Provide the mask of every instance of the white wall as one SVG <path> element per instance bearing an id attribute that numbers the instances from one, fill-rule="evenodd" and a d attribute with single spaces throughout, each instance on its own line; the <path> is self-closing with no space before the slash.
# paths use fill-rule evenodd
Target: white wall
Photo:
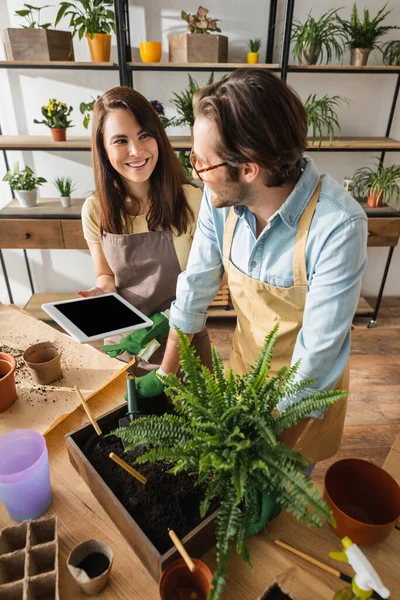
<path id="1" fill-rule="evenodd" d="M 49 134 L 46 126 L 33 124 L 33 118 L 41 119 L 40 106 L 53 97 L 72 105 L 74 109 L 72 115 L 75 126 L 70 135 L 87 135 L 79 109 L 79 104 L 118 84 L 118 72 L 19 70 L 0 70 L 0 122 L 4 134 Z M 289 74 L 289 81 L 304 100 L 310 93 L 343 95 L 352 100 L 352 105 L 338 110 L 343 135 L 384 136 L 396 79 L 395 75 L 355 75 Z M 221 19 L 221 29 L 229 38 L 229 61 L 245 62 L 248 38 L 262 37 L 265 52 L 269 4 L 266 0 L 253 0 L 247 3 L 237 0 L 208 0 L 206 4 L 212 16 Z M 74 291 L 91 286 L 94 282 L 94 274 L 89 254 L 85 251 L 29 251 L 36 291 Z M 168 60 L 167 34 L 185 30 L 185 23 L 179 19 L 181 8 L 194 13 L 199 4 L 197 0 L 143 0 L 143 2 L 130 2 L 130 25 L 134 59 L 138 59 L 138 45 L 141 40 L 163 40 L 163 60 Z M 75 195 L 84 198 L 93 187 L 90 152 L 8 152 L 10 165 L 16 160 L 29 165 L 49 182 L 40 189 L 41 197 L 54 197 L 56 193 L 51 181 L 58 175 L 70 175 L 79 183 Z M 144 72 L 135 75 L 134 84 L 149 100 L 158 99 L 165 105 L 167 116 L 174 114 L 174 107 L 169 102 L 174 91 L 180 91 L 187 84 L 187 74 L 181 73 Z M 373 160 L 373 155 L 366 153 L 311 153 L 320 170 L 328 172 L 340 181 L 360 166 Z M 23 304 L 29 299 L 30 291 L 22 251 L 8 249 L 4 254 L 16 303 Z M 369 253 L 369 265 L 363 283 L 363 294 L 376 296 L 387 253 L 385 248 L 370 248 Z M 0 29 L 20 25 L 21 21 L 13 12 L 23 7 L 23 0 L 0 0 Z M 295 16 L 302 20 L 312 7 L 313 15 L 318 16 L 337 4 L 331 0 L 296 0 Z M 384 295 L 400 295 L 400 247 L 395 252 Z M 75 60 L 91 60 L 86 40 L 75 39 Z M 382 5 L 382 0 L 359 0 L 358 5 L 369 7 L 374 15 Z M 0 207 L 12 198 L 7 184 L 0 182 Z M 391 0 L 392 14 L 389 22 L 400 24 L 400 3 Z M 400 106 L 394 117 L 391 135 L 400 140 Z M 285 2 L 280 1 L 276 42 L 280 42 Z M 0 272 L 0 301 L 9 302 L 4 280 Z M 348 17 L 354 0 L 342 0 L 343 15 Z M 400 161 L 400 153 L 386 153 L 386 164 Z M 55 20 L 56 6 L 43 12 L 46 21 Z M 206 83 L 209 73 L 193 73 L 199 84 Z M 369 64 L 379 64 L 379 54 L 374 51 Z M 185 128 L 169 130 L 174 135 L 189 133 Z M 112 60 L 117 61 L 116 45 L 113 37 Z M 0 160 L 0 180 L 5 171 L 2 154 Z M 279 62 L 280 51 L 276 47 L 274 61 Z M 400 38 L 400 32 L 396 32 L 387 39 Z M 37 0 L 36 4 L 44 5 L 48 0 Z M 0 47 L 0 59 L 6 58 Z M 349 62 L 348 51 L 344 61 Z"/>

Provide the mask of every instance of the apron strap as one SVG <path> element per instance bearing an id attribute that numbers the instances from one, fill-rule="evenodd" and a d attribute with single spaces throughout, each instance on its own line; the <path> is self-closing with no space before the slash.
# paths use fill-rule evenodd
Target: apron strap
<path id="1" fill-rule="evenodd" d="M 234 210 L 234 207 L 231 207 L 225 224 L 223 238 L 223 264 L 226 271 L 226 267 L 230 260 L 230 252 L 234 233 L 238 217 Z"/>
<path id="2" fill-rule="evenodd" d="M 311 223 L 319 197 L 321 188 L 321 181 L 319 179 L 315 190 L 308 204 L 303 212 L 299 222 L 294 250 L 294 265 L 293 269 L 294 279 L 294 286 L 307 286 L 306 253 L 306 245 Z"/>

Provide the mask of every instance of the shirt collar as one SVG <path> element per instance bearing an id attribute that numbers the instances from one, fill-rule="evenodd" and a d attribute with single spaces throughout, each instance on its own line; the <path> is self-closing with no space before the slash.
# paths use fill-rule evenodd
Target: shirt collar
<path id="1" fill-rule="evenodd" d="M 269 223 L 279 215 L 284 223 L 290 228 L 297 226 L 298 221 L 309 202 L 317 186 L 319 175 L 314 162 L 310 157 L 304 157 L 302 164 L 302 173 L 295 187 L 278 211 L 271 216 Z M 236 205 L 234 208 L 235 214 L 240 218 L 245 218 L 246 214 L 249 209 L 243 205 Z"/>

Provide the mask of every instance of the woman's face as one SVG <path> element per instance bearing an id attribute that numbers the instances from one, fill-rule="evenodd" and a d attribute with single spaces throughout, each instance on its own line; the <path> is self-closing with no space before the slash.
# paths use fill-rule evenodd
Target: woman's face
<path id="1" fill-rule="evenodd" d="M 103 137 L 104 146 L 110 162 L 113 167 L 126 181 L 129 190 L 129 183 L 143 183 L 149 180 L 157 163 L 158 157 L 158 146 L 154 137 L 150 137 L 147 132 L 142 129 L 137 121 L 129 111 L 124 109 L 115 109 L 106 116 L 104 124 Z"/>

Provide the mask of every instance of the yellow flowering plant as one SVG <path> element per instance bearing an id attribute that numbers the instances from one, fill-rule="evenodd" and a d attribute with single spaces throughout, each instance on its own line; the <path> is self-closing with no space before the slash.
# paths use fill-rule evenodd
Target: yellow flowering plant
<path id="1" fill-rule="evenodd" d="M 39 124 L 44 124 L 51 128 L 65 129 L 72 126 L 71 124 L 72 122 L 68 118 L 73 109 L 72 105 L 68 108 L 66 104 L 55 99 L 50 99 L 48 104 L 41 107 L 41 111 L 43 116 L 44 116 L 44 120 L 39 121 L 34 118 L 34 123 Z"/>

